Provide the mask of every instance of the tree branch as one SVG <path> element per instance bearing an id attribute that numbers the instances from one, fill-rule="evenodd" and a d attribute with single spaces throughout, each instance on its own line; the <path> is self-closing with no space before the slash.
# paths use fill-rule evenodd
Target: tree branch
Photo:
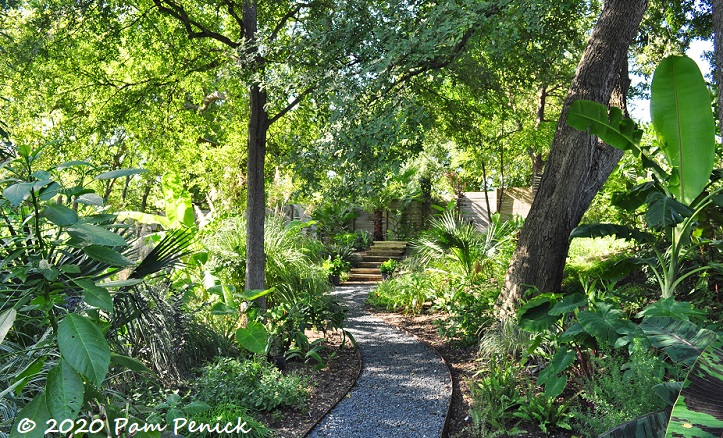
<path id="1" fill-rule="evenodd" d="M 309 3 L 299 3 L 297 5 L 281 18 L 270 35 L 269 40 L 274 42 L 279 33 L 290 19 L 295 17 L 303 7 L 310 7 L 313 5 Z"/>
<path id="2" fill-rule="evenodd" d="M 172 0 L 152 0 L 160 12 L 164 13 L 173 17 L 180 21 L 184 27 L 190 39 L 201 38 L 210 38 L 220 42 L 232 48 L 237 48 L 242 44 L 232 40 L 226 36 L 220 33 L 212 31 L 199 22 L 192 19 L 181 5 Z M 245 29 L 241 27 L 242 35 Z"/>
<path id="3" fill-rule="evenodd" d="M 274 116 L 269 118 L 268 125 L 272 124 L 285 115 L 299 104 L 301 101 L 318 87 L 318 84 L 309 87 L 302 92 L 291 102 Z"/>

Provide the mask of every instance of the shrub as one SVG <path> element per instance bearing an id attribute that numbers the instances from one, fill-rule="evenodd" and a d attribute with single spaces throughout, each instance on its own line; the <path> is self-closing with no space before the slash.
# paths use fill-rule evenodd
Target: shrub
<path id="1" fill-rule="evenodd" d="M 499 292 L 496 286 L 487 282 L 476 281 L 472 284 L 462 281 L 453 279 L 444 286 L 446 291 L 439 299 L 436 308 L 444 310 L 449 317 L 437 322 L 440 334 L 448 338 L 452 338 L 464 345 L 471 345 L 477 342 L 485 329 L 492 323 L 491 312 Z"/>
<path id="2" fill-rule="evenodd" d="M 279 406 L 302 408 L 309 396 L 308 383 L 305 379 L 293 374 L 285 376 L 276 368 L 265 360 L 258 358 L 243 360 L 219 357 L 212 363 L 202 368 L 200 377 L 192 384 L 196 399 L 214 406 L 223 403 L 237 404 L 258 411 L 270 411 Z"/>
<path id="3" fill-rule="evenodd" d="M 475 429 L 481 429 L 486 427 L 482 420 L 497 429 L 505 429 L 515 418 L 514 414 L 519 406 L 525 401 L 520 389 L 527 386 L 522 367 L 500 355 L 493 355 L 484 367 L 475 374 L 476 378 L 468 383 L 470 388 L 470 394 L 473 400 L 473 405 L 470 411 L 470 415 L 475 423 Z"/>
<path id="4" fill-rule="evenodd" d="M 425 273 L 414 272 L 407 275 L 393 278 L 388 281 L 380 283 L 377 288 L 370 291 L 369 302 L 376 306 L 384 308 L 388 310 L 399 311 L 409 314 L 417 314 L 421 312 L 425 302 L 435 298 L 435 292 L 432 286 L 432 282 L 429 275 Z"/>
<path id="5" fill-rule="evenodd" d="M 628 361 L 621 355 L 607 355 L 600 358 L 593 357 L 592 362 L 598 373 L 594 378 L 584 382 L 578 405 L 573 410 L 573 416 L 577 425 L 577 429 L 584 432 L 586 436 L 593 437 L 616 426 L 665 406 L 663 400 L 652 393 L 652 386 L 662 382 L 664 372 L 660 360 L 636 344 Z"/>
<path id="6" fill-rule="evenodd" d="M 243 431 L 238 433 L 223 434 L 224 437 L 262 438 L 273 437 L 272 433 L 267 427 L 252 416 L 247 408 L 239 404 L 228 402 L 222 402 L 213 406 L 211 410 L 204 411 L 193 415 L 187 420 L 199 423 L 215 425 L 219 422 L 222 427 L 227 423 L 231 423 L 234 428 L 238 421 L 245 423 L 242 427 Z M 216 433 L 210 433 L 206 431 L 199 431 L 193 435 L 198 438 L 214 438 L 220 435 Z"/>

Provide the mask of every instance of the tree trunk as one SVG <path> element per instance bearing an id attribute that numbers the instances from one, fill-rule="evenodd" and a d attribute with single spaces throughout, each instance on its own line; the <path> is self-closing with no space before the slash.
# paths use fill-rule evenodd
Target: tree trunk
<path id="1" fill-rule="evenodd" d="M 715 81 L 718 86 L 718 116 L 721 128 L 721 132 L 723 132 L 723 0 L 713 0 L 713 23 L 714 37 L 715 69 Z"/>
<path id="2" fill-rule="evenodd" d="M 420 190 L 422 194 L 422 221 L 421 225 L 422 229 L 426 229 L 431 214 L 432 196 L 432 183 L 431 178 L 427 176 L 422 176 L 419 181 L 420 186 Z"/>
<path id="3" fill-rule="evenodd" d="M 385 240 L 384 232 L 383 227 L 383 211 L 380 209 L 375 209 L 373 213 L 374 220 L 373 218 L 374 227 L 373 240 L 376 241 L 381 241 Z"/>
<path id="4" fill-rule="evenodd" d="M 607 0 L 599 17 L 577 69 L 560 117 L 549 157 L 536 195 L 522 231 L 508 271 L 498 305 L 502 317 L 511 315 L 528 286 L 534 286 L 541 291 L 556 291 L 560 289 L 569 243 L 569 235 L 578 224 L 593 198 L 604 183 L 622 155 L 620 151 L 600 142 L 597 138 L 566 126 L 566 112 L 572 102 L 579 99 L 589 99 L 608 105 L 615 90 L 627 91 L 628 48 L 635 36 L 647 4 L 647 0 Z M 616 104 L 625 103 L 623 93 Z"/>
<path id="5" fill-rule="evenodd" d="M 264 229 L 265 215 L 265 180 L 264 176 L 266 137 L 269 122 L 266 108 L 266 94 L 257 82 L 253 82 L 249 88 L 248 156 L 247 169 L 247 178 L 248 182 L 247 199 L 246 280 L 245 289 L 250 290 L 262 290 L 266 289 L 265 276 Z M 243 3 L 243 21 L 247 44 L 255 52 L 255 43 L 257 24 L 256 5 L 254 1 L 248 0 Z M 265 310 L 266 300 L 264 296 L 256 302 Z M 261 60 L 257 57 L 255 61 L 260 64 Z"/>

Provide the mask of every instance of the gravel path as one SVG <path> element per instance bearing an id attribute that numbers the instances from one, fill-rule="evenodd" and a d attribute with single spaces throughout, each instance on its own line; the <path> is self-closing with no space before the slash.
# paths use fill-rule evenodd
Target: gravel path
<path id="1" fill-rule="evenodd" d="M 349 306 L 346 328 L 355 337 L 361 353 L 363 364 L 362 372 L 354 387 L 347 395 L 306 437 L 312 438 L 323 437 L 346 438 L 350 437 L 423 438 L 441 437 L 450 401 L 452 386 L 448 370 L 436 353 L 418 340 L 384 323 L 364 310 L 364 303 L 372 286 L 346 286 L 337 288 L 334 293 L 342 298 Z"/>

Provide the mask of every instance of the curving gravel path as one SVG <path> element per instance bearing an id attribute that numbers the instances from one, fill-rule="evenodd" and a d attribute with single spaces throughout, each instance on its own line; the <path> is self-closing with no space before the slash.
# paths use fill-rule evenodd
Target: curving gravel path
<path id="1" fill-rule="evenodd" d="M 436 352 L 415 338 L 387 325 L 364 310 L 364 303 L 372 286 L 345 286 L 337 288 L 334 294 L 340 296 L 349 306 L 346 328 L 356 338 L 363 361 L 362 373 L 350 393 L 306 436 L 310 438 L 324 437 L 345 438 L 356 437 L 433 438 L 442 435 L 451 397 L 452 385 L 448 370 Z"/>

